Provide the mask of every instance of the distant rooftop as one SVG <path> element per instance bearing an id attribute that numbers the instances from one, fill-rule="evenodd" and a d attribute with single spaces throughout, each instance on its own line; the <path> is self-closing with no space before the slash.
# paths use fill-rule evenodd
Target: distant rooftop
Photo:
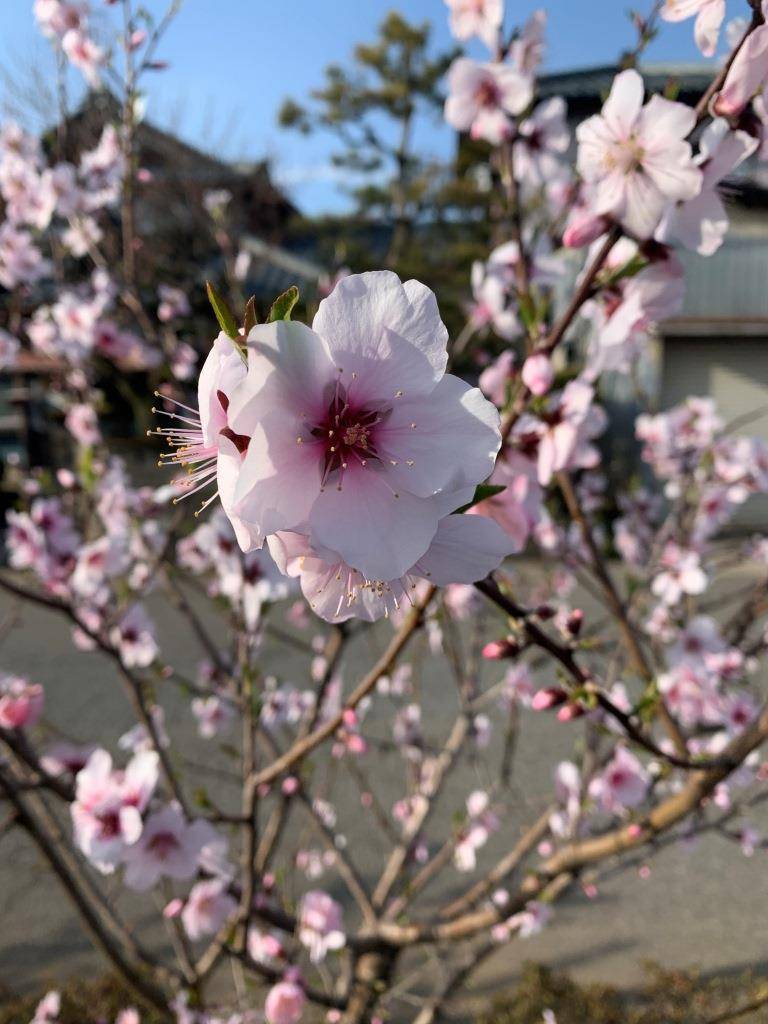
<path id="1" fill-rule="evenodd" d="M 617 64 L 547 73 L 539 79 L 539 91 L 544 98 L 560 94 L 570 101 L 586 100 L 599 101 L 609 92 L 615 75 L 621 70 Z M 698 97 L 705 91 L 712 79 L 712 66 L 701 63 L 649 63 L 639 67 L 650 92 L 663 91 L 670 81 L 675 81 L 680 91 L 681 98 Z"/>

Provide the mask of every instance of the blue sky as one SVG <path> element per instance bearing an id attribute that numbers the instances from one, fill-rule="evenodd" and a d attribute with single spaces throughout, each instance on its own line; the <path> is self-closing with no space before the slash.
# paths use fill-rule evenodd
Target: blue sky
<path id="1" fill-rule="evenodd" d="M 434 45 L 441 48 L 450 45 L 444 0 L 187 0 L 158 54 L 170 62 L 170 70 L 150 77 L 147 116 L 157 123 L 175 127 L 183 137 L 232 158 L 272 157 L 276 174 L 302 209 L 312 212 L 344 208 L 345 198 L 329 161 L 332 142 L 321 136 L 304 137 L 278 129 L 274 115 L 284 97 L 303 98 L 321 79 L 326 63 L 346 61 L 355 43 L 373 38 L 378 21 L 394 6 L 413 20 L 429 20 L 433 25 Z M 633 0 L 508 0 L 508 10 L 519 23 L 537 7 L 546 6 L 550 17 L 547 68 L 554 70 L 611 62 L 633 38 L 625 10 Z M 19 81 L 29 74 L 29 67 L 53 67 L 48 45 L 37 32 L 31 12 L 32 0 L 0 0 L 0 65 Z M 652 61 L 694 61 L 700 59 L 692 40 L 692 21 L 679 25 L 667 25 L 647 56 Z M 419 136 L 423 150 L 436 156 L 450 152 L 451 134 L 437 121 L 420 125 Z M 153 14 L 161 13 L 167 4 L 161 0 L 142 0 Z M 729 13 L 740 14 L 747 4 L 732 1 Z M 77 74 L 71 79 L 74 96 L 81 86 Z M 650 0 L 634 0 L 635 7 L 650 7 Z M 0 83 L 0 100 L 6 87 Z"/>

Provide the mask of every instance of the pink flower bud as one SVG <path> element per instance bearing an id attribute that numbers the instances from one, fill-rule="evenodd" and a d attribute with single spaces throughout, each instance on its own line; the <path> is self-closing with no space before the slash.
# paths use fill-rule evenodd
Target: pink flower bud
<path id="1" fill-rule="evenodd" d="M 634 840 L 641 838 L 643 830 L 639 824 L 634 823 L 628 826 L 627 832 L 630 838 Z"/>
<path id="2" fill-rule="evenodd" d="M 590 211 L 581 209 L 573 212 L 563 235 L 563 247 L 577 249 L 590 244 L 606 232 L 609 226 L 607 219 L 603 215 L 598 216 Z"/>
<path id="3" fill-rule="evenodd" d="M 367 750 L 367 744 L 363 737 L 358 734 L 351 734 L 347 741 L 347 748 L 350 753 L 357 754 L 364 754 Z"/>
<path id="4" fill-rule="evenodd" d="M 130 37 L 129 45 L 132 50 L 139 48 L 145 41 L 147 37 L 147 32 L 143 29 L 135 30 Z"/>
<path id="5" fill-rule="evenodd" d="M 643 880 L 647 880 L 650 876 L 651 872 L 650 868 L 646 863 L 639 868 L 638 873 L 639 877 Z"/>
<path id="6" fill-rule="evenodd" d="M 597 886 L 592 883 L 588 883 L 583 885 L 583 891 L 585 895 L 588 899 L 594 899 L 598 896 L 598 891 Z"/>
<path id="7" fill-rule="evenodd" d="M 184 906 L 183 900 L 176 898 L 170 901 L 163 909 L 163 916 L 167 919 L 171 919 L 177 917 L 181 912 Z"/>
<path id="8" fill-rule="evenodd" d="M 523 365 L 521 377 L 524 384 L 534 396 L 543 396 L 551 389 L 554 379 L 554 372 L 550 358 L 545 353 L 538 353 L 528 357 Z"/>
<path id="9" fill-rule="evenodd" d="M 300 785 L 298 779 L 294 776 L 288 776 L 283 780 L 281 788 L 283 795 L 288 796 L 294 795 L 298 790 Z"/>
<path id="10" fill-rule="evenodd" d="M 566 692 L 559 688 L 552 687 L 539 690 L 533 697 L 531 703 L 532 709 L 536 711 L 542 711 L 551 709 L 560 705 L 567 701 L 568 697 Z"/>
<path id="11" fill-rule="evenodd" d="M 576 719 L 584 715 L 585 711 L 579 704 L 570 703 L 565 705 L 558 711 L 557 715 L 558 721 L 565 723 Z"/>
<path id="12" fill-rule="evenodd" d="M 358 718 L 355 710 L 350 708 L 343 710 L 342 717 L 343 724 L 348 728 L 354 728 L 358 722 Z"/>
<path id="13" fill-rule="evenodd" d="M 492 660 L 501 660 L 507 658 L 514 657 L 519 651 L 519 645 L 514 638 L 509 637 L 502 640 L 496 641 L 492 641 L 485 645 L 482 650 L 482 655 L 485 659 Z"/>

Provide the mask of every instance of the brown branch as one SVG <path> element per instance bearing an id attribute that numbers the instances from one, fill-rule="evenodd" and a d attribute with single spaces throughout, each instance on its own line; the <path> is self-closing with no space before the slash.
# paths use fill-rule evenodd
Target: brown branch
<path id="1" fill-rule="evenodd" d="M 424 611 L 434 596 L 435 588 L 430 586 L 424 596 L 414 604 L 401 626 L 382 655 L 349 696 L 340 711 L 314 730 L 303 739 L 294 743 L 290 749 L 258 773 L 255 778 L 257 786 L 269 783 L 291 768 L 314 749 L 335 733 L 343 721 L 344 712 L 355 709 L 362 700 L 372 691 L 379 679 L 389 671 L 399 655 L 406 646 L 420 625 Z"/>

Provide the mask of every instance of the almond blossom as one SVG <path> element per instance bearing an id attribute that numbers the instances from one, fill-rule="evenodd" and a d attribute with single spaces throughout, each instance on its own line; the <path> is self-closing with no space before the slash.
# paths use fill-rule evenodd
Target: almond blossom
<path id="1" fill-rule="evenodd" d="M 75 801 L 70 805 L 76 845 L 96 868 L 103 873 L 112 873 L 121 861 L 129 845 L 136 842 L 142 833 L 143 825 L 142 815 L 148 804 L 157 783 L 159 759 L 154 751 L 146 751 L 134 756 L 124 771 L 114 770 L 111 758 L 107 751 L 99 749 L 90 756 L 84 768 L 79 771 L 76 777 Z"/>
<path id="2" fill-rule="evenodd" d="M 768 21 L 764 21 L 768 15 L 768 0 L 763 0 L 761 11 L 764 23 L 756 27 L 748 36 L 738 51 L 730 67 L 722 89 L 714 99 L 713 110 L 716 115 L 731 118 L 741 114 L 755 95 L 763 90 L 768 82 Z"/>
<path id="3" fill-rule="evenodd" d="M 670 101 L 655 94 L 643 107 L 644 87 L 642 77 L 631 68 L 617 75 L 601 114 L 592 116 L 577 127 L 578 168 L 583 178 L 596 186 L 595 213 L 614 216 L 627 231 L 642 239 L 652 236 L 668 202 L 693 199 L 699 192 L 702 184 L 702 171 L 694 165 L 691 146 L 686 140 L 696 122 L 696 112 L 684 104 Z"/>
<path id="4" fill-rule="evenodd" d="M 699 152 L 696 161 L 703 173 L 701 193 L 692 199 L 680 202 L 669 208 L 662 219 L 656 234 L 658 240 L 665 242 L 678 239 L 685 247 L 709 257 L 721 247 L 729 227 L 729 217 L 717 187 L 719 183 L 756 151 L 759 141 L 743 130 L 731 131 L 725 119 L 715 119 L 705 129 L 699 141 Z"/>
<path id="5" fill-rule="evenodd" d="M 697 595 L 705 590 L 707 583 L 707 576 L 702 568 L 699 554 L 695 551 L 683 548 L 673 541 L 669 541 L 664 547 L 659 564 L 660 570 L 653 579 L 651 591 L 667 605 L 675 605 L 686 595 Z"/>
<path id="6" fill-rule="evenodd" d="M 313 963 L 320 963 L 328 952 L 343 948 L 346 942 L 346 938 L 343 928 L 343 913 L 341 905 L 326 893 L 319 890 L 311 890 L 306 893 L 302 899 L 299 912 L 298 939 L 309 951 L 310 958 Z"/>
<path id="7" fill-rule="evenodd" d="M 567 110 L 565 100 L 561 97 L 553 97 L 536 106 L 528 117 L 521 121 L 513 146 L 516 175 L 525 183 L 538 187 L 543 186 L 561 172 L 563 155 L 568 151 L 570 136 L 566 118 Z"/>
<path id="8" fill-rule="evenodd" d="M 0 674 L 0 729 L 18 729 L 30 727 L 36 723 L 42 713 L 44 700 L 44 692 L 42 686 L 30 683 L 22 677 Z"/>
<path id="9" fill-rule="evenodd" d="M 465 41 L 477 35 L 492 52 L 497 49 L 504 11 L 504 0 L 444 0 L 450 9 L 449 23 L 451 31 L 458 40 Z"/>
<path id="10" fill-rule="evenodd" d="M 626 747 L 618 746 L 611 760 L 589 785 L 589 796 L 596 801 L 602 810 L 614 814 L 621 814 L 624 810 L 637 807 L 645 798 L 649 784 L 649 776 L 640 761 Z"/>
<path id="11" fill-rule="evenodd" d="M 183 881 L 195 875 L 203 848 L 217 837 L 215 831 L 207 821 L 201 819 L 188 823 L 178 805 L 171 803 L 149 815 L 139 837 L 123 853 L 122 859 L 125 866 L 124 881 L 128 887 L 137 891 L 145 891 L 155 886 L 163 876 Z"/>
<path id="12" fill-rule="evenodd" d="M 188 937 L 194 941 L 207 935 L 214 935 L 237 910 L 237 902 L 228 892 L 228 883 L 221 879 L 211 879 L 199 882 L 192 888 L 181 913 L 181 918 Z"/>
<path id="13" fill-rule="evenodd" d="M 420 580 L 426 580 L 438 586 L 475 582 L 497 568 L 505 556 L 516 548 L 496 523 L 478 517 L 449 514 L 440 519 L 437 530 L 428 550 L 402 577 L 387 580 L 367 578 L 335 552 L 325 549 L 314 549 L 305 535 L 281 531 L 268 538 L 270 551 L 282 572 L 299 578 L 304 595 L 314 611 L 327 621 L 338 622 L 354 617 L 372 621 L 391 615 L 410 602 Z M 448 504 L 460 504 L 462 499 L 455 494 Z"/>
<path id="14" fill-rule="evenodd" d="M 499 63 L 481 63 L 462 57 L 453 62 L 448 77 L 449 95 L 445 105 L 445 119 L 452 127 L 460 131 L 469 131 L 472 139 L 482 139 L 495 145 L 512 137 L 512 123 L 509 117 L 522 114 L 530 103 L 532 96 L 532 85 L 530 79 L 516 71 L 512 66 Z"/>
<path id="15" fill-rule="evenodd" d="M 145 668 L 152 664 L 159 652 L 153 623 L 141 605 L 134 603 L 110 632 L 110 639 L 119 651 L 122 662 L 128 668 L 138 667 Z"/>
<path id="16" fill-rule="evenodd" d="M 552 397 L 538 445 L 538 479 L 542 486 L 547 484 L 555 473 L 573 467 L 595 465 L 600 458 L 591 443 L 592 438 L 601 433 L 605 426 L 605 415 L 599 407 L 593 405 L 594 389 L 583 380 L 575 380 L 568 383 L 561 393 Z"/>
<path id="17" fill-rule="evenodd" d="M 440 319 L 434 295 L 415 280 L 403 285 L 390 271 L 348 276 L 320 305 L 311 329 L 287 320 L 252 328 L 248 341 L 249 374 L 232 395 L 229 416 L 235 434 L 250 438 L 237 481 L 234 508 L 255 537 L 290 529 L 305 533 L 315 551 L 332 550 L 370 581 L 402 577 L 426 553 L 436 533 L 445 495 L 474 485 L 490 475 L 500 443 L 498 413 L 480 392 L 445 372 L 447 332 Z"/>
<path id="18" fill-rule="evenodd" d="M 713 56 L 716 50 L 720 29 L 726 13 L 726 0 L 665 0 L 660 14 L 663 19 L 670 22 L 678 22 L 696 15 L 696 21 L 694 30 L 696 43 L 703 55 L 709 57 Z"/>

